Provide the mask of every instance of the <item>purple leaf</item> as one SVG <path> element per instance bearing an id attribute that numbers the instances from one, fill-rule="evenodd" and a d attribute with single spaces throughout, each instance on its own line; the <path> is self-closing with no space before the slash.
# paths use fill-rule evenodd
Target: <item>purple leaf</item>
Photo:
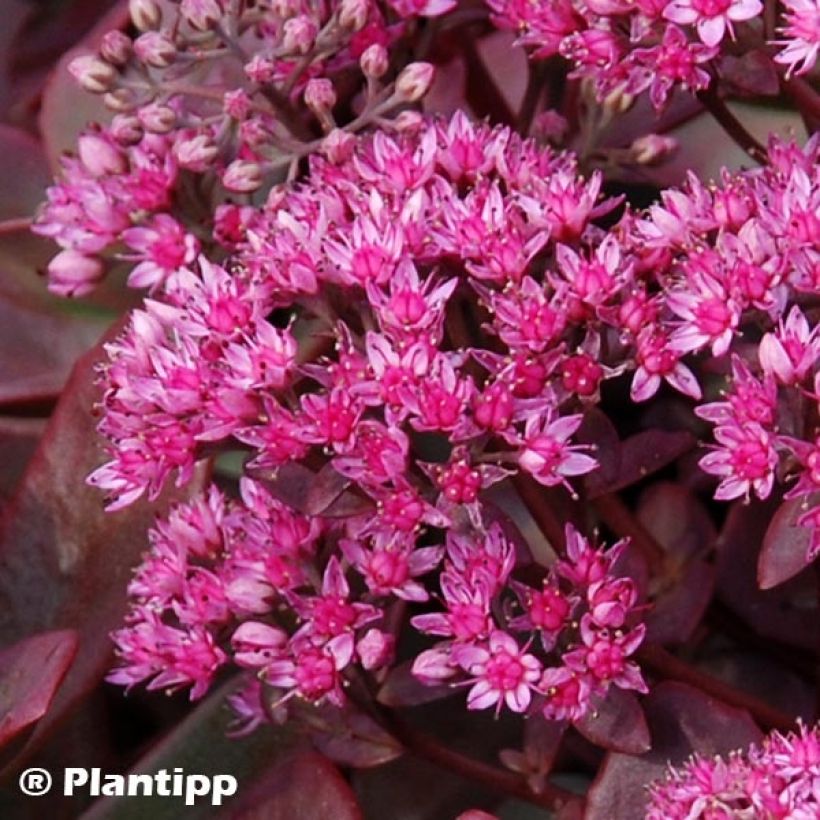
<path id="1" fill-rule="evenodd" d="M 443 699 L 457 693 L 457 690 L 448 684 L 426 685 L 420 682 L 411 672 L 412 661 L 407 661 L 396 666 L 391 669 L 377 695 L 377 700 L 384 705 L 391 707 L 401 707 L 414 706 Z"/>
<path id="2" fill-rule="evenodd" d="M 687 431 L 672 432 L 654 429 L 640 432 L 620 442 L 618 469 L 614 476 L 605 481 L 602 473 L 595 471 L 588 476 L 586 487 L 590 498 L 620 490 L 633 484 L 673 462 L 694 446 L 695 438 Z M 602 452 L 599 447 L 599 461 Z"/>
<path id="3" fill-rule="evenodd" d="M 621 469 L 621 441 L 616 429 L 606 414 L 594 406 L 586 411 L 582 423 L 574 438 L 580 443 L 594 445 L 596 449 L 594 454 L 598 464 L 597 469 L 583 478 L 587 493 L 603 492 L 616 482 Z"/>
<path id="4" fill-rule="evenodd" d="M 309 818 L 313 820 L 358 820 L 363 816 L 352 790 L 335 766 L 319 753 L 309 749 L 302 749 L 287 757 L 267 772 L 243 798 L 243 804 L 248 807 L 232 813 L 232 820 L 293 820 L 297 818 Z"/>
<path id="5" fill-rule="evenodd" d="M 780 88 L 777 70 L 772 58 L 761 49 L 757 49 L 747 52 L 739 57 L 727 55 L 720 61 L 719 70 L 721 77 L 727 84 L 727 90 L 731 89 L 730 93 L 748 96 L 773 96 L 779 94 Z"/>
<path id="6" fill-rule="evenodd" d="M 608 754 L 588 794 L 586 820 L 611 820 L 615 818 L 639 818 L 644 816 L 647 798 L 646 787 L 651 781 L 663 776 L 667 763 L 680 764 L 694 753 L 709 756 L 728 753 L 760 740 L 761 732 L 746 712 L 729 707 L 695 689 L 682 684 L 665 682 L 655 687 L 644 703 L 652 741 L 652 750 L 638 757 L 614 751 Z"/>
<path id="7" fill-rule="evenodd" d="M 772 499 L 747 505 L 736 503 L 731 508 L 718 541 L 717 564 L 717 595 L 728 608 L 747 623 L 763 638 L 771 638 L 814 652 L 817 646 L 816 629 L 818 613 L 815 579 L 808 573 L 801 573 L 773 588 L 760 590 L 758 584 L 758 554 L 771 519 L 778 507 L 778 502 Z"/>
<path id="8" fill-rule="evenodd" d="M 77 650 L 77 633 L 72 630 L 61 630 L 34 635 L 0 651 L 0 737 L 0 746 L 4 746 L 21 732 L 40 719 L 47 711 L 57 690 L 73 660 Z"/>
<path id="9" fill-rule="evenodd" d="M 574 724 L 575 728 L 590 741 L 600 747 L 629 754 L 641 754 L 649 750 L 651 746 L 649 731 L 641 704 L 633 693 L 611 686 L 605 698 L 583 718 Z"/>
<path id="10" fill-rule="evenodd" d="M 247 469 L 248 474 L 262 482 L 275 497 L 295 510 L 307 515 L 320 515 L 327 518 L 343 518 L 364 513 L 373 507 L 372 501 L 350 492 L 343 491 L 350 482 L 338 473 L 328 463 L 317 473 L 302 464 L 292 463 L 278 468 L 275 473 L 265 470 Z"/>
<path id="11" fill-rule="evenodd" d="M 356 768 L 367 768 L 382 765 L 400 756 L 404 750 L 397 740 L 383 729 L 372 718 L 350 705 L 342 709 L 332 706 L 319 707 L 311 710 L 310 725 L 315 727 L 321 722 L 325 725 L 311 732 L 311 738 L 315 746 L 326 756 L 339 764 Z"/>
<path id="12" fill-rule="evenodd" d="M 805 498 L 784 501 L 774 514 L 764 536 L 762 547 L 758 557 L 757 578 L 760 589 L 767 590 L 779 585 L 799 574 L 804 568 L 810 564 L 809 551 L 811 532 L 809 528 L 797 525 L 797 520 L 808 509 Z M 809 506 L 815 505 L 819 499 L 815 496 L 809 499 Z"/>
<path id="13" fill-rule="evenodd" d="M 162 504 L 138 503 L 118 513 L 105 513 L 100 492 L 84 484 L 83 478 L 102 460 L 92 409 L 99 396 L 94 384 L 93 367 L 102 354 L 97 347 L 77 364 L 16 493 L 6 510 L 0 530 L 0 640 L 15 641 L 22 636 L 47 630 L 73 628 L 80 634 L 78 655 L 47 716 L 38 725 L 29 745 L 41 743 L 49 727 L 73 709 L 77 701 L 98 682 L 111 665 L 110 631 L 120 624 L 126 607 L 126 587 L 134 567 L 146 547 L 146 531 Z"/>

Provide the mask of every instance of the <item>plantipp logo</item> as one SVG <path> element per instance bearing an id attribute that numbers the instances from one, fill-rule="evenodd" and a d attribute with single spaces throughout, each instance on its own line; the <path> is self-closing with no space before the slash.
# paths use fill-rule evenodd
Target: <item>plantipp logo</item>
<path id="1" fill-rule="evenodd" d="M 211 776 L 196 773 L 186 774 L 182 768 L 162 769 L 152 774 L 103 774 L 100 768 L 67 767 L 63 773 L 63 795 L 87 794 L 92 797 L 114 796 L 118 797 L 154 796 L 184 799 L 185 806 L 194 806 L 199 798 L 209 798 L 212 806 L 222 805 L 223 799 L 236 794 L 238 786 L 236 778 L 232 775 L 218 774 Z M 37 796 L 46 794 L 52 787 L 51 773 L 43 769 L 37 768 L 24 771 L 19 778 L 19 786 L 24 795 Z"/>

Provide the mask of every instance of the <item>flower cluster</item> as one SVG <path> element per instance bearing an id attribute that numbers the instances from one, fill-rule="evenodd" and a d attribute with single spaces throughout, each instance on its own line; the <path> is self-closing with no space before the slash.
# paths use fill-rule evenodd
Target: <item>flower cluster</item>
<path id="1" fill-rule="evenodd" d="M 820 734 L 817 727 L 810 729 L 802 725 L 799 731 L 783 735 L 775 731 L 759 745 L 753 745 L 745 752 L 732 755 L 725 759 L 717 757 L 711 759 L 695 758 L 678 769 L 670 768 L 664 780 L 655 781 L 651 786 L 647 820 L 693 820 L 711 818 L 761 817 L 772 818 L 810 818 L 820 816 L 820 795 L 817 784 L 820 773 Z"/>
<path id="2" fill-rule="evenodd" d="M 820 488 L 815 422 L 817 412 L 820 341 L 813 313 L 800 304 L 817 292 L 820 269 L 820 175 L 818 168 L 820 142 L 815 138 L 802 150 L 790 142 L 771 141 L 768 162 L 762 169 L 723 175 L 721 188 L 707 189 L 692 176 L 684 189 L 664 192 L 662 201 L 636 222 L 632 233 L 665 256 L 663 263 L 669 273 L 664 297 L 669 313 L 670 345 L 678 352 L 710 352 L 727 379 L 722 397 L 696 407 L 696 414 L 714 425 L 715 446 L 699 463 L 704 471 L 721 479 L 715 497 L 724 501 L 753 494 L 762 499 L 769 497 L 776 479 L 799 478 L 786 497 L 809 496 Z M 812 506 L 798 520 L 812 531 L 811 558 L 820 547 L 819 510 Z"/>
<path id="3" fill-rule="evenodd" d="M 227 196 L 249 194 L 269 184 L 311 152 L 337 153 L 348 149 L 352 134 L 375 121 L 400 128 L 403 118 L 389 119 L 400 107 L 419 99 L 431 84 L 433 68 L 425 63 L 408 64 L 395 78 L 388 54 L 414 16 L 443 14 L 454 2 L 380 3 L 363 0 L 332 2 L 221 3 L 216 0 L 160 5 L 153 0 L 135 0 L 130 6 L 135 38 L 115 29 L 104 36 L 96 53 L 76 57 L 69 69 L 85 90 L 101 95 L 114 116 L 109 126 L 93 128 L 79 138 L 76 156 L 64 159 L 61 180 L 48 191 L 48 202 L 39 215 L 34 230 L 57 241 L 63 249 L 49 264 L 50 289 L 61 295 L 81 296 L 93 290 L 105 273 L 104 251 L 115 250 L 116 258 L 139 263 L 130 273 L 131 286 L 157 288 L 175 270 L 192 262 Z M 333 115 L 334 106 L 351 102 L 358 108 L 355 120 L 339 129 Z M 345 79 L 342 98 L 334 85 L 355 68 L 362 72 L 365 90 Z"/>
<path id="4" fill-rule="evenodd" d="M 618 374 L 631 341 L 618 339 L 635 320 L 635 265 L 612 236 L 604 239 L 591 220 L 616 204 L 598 201 L 600 178 L 580 179 L 571 157 L 536 148 L 505 130 L 472 125 L 460 112 L 448 122 L 431 122 L 395 138 L 381 132 L 360 141 L 346 159 L 312 158 L 309 177 L 271 195 L 263 208 L 229 206 L 243 230 L 220 238 L 231 256 L 223 267 L 201 258 L 165 279 L 108 352 L 100 429 L 109 440 L 112 459 L 88 479 L 108 492 L 112 510 L 159 491 L 170 475 L 187 483 L 198 460 L 224 449 L 247 448 L 241 505 L 212 494 L 171 517 L 199 533 L 213 528 L 187 519 L 223 520 L 217 548 L 194 547 L 184 554 L 165 524 L 154 535 L 155 549 L 132 586 L 133 622 L 116 636 L 124 664 L 113 679 L 128 683 L 153 677 L 153 687 L 189 682 L 199 696 L 229 649 L 217 639 L 228 619 L 241 622 L 230 639 L 235 663 L 257 670 L 268 685 L 311 700 L 342 701 L 343 672 L 353 662 L 372 670 L 390 663 L 393 637 L 383 629 L 389 606 L 429 602 L 433 585 L 423 578 L 444 562 L 438 585 L 448 612 L 418 615 L 413 624 L 424 634 L 450 637 L 419 657 L 413 670 L 423 679 L 473 683 L 468 705 L 526 710 L 534 691 L 549 716 L 578 718 L 611 684 L 644 691 L 643 679 L 630 658 L 645 634 L 633 615 L 638 593 L 632 581 L 611 574 L 616 552 L 593 550 L 575 531 L 569 531 L 567 560 L 558 563 L 538 590 L 510 578 L 517 562 L 511 545 L 485 504 L 485 489 L 521 470 L 545 486 L 564 485 L 597 465 L 585 446 L 571 442 L 585 406 L 598 400 L 600 381 Z M 306 505 L 303 516 L 276 500 L 276 493 L 300 472 L 329 496 Z M 642 383 L 663 377 L 686 388 L 685 368 L 671 351 Z M 267 522 L 274 518 L 310 531 L 281 552 Z M 458 319 L 462 311 L 475 311 L 486 320 L 487 336 L 465 337 Z M 208 607 L 195 606 L 184 597 L 191 594 L 207 593 Z M 257 618 L 274 610 L 291 612 L 286 621 Z M 177 579 L 171 583 L 162 575 L 172 564 Z M 554 650 L 557 666 L 540 659 Z M 528 647 L 538 632 L 541 652 Z"/>
<path id="5" fill-rule="evenodd" d="M 617 91 L 634 96 L 647 90 L 656 109 L 664 106 L 672 90 L 677 87 L 697 92 L 708 87 L 715 72 L 720 69 L 727 38 L 736 39 L 736 30 L 745 25 L 754 38 L 754 24 L 763 13 L 763 3 L 757 0 L 597 0 L 581 3 L 559 0 L 555 2 L 522 2 L 518 0 L 487 0 L 495 24 L 518 33 L 518 43 L 530 49 L 537 59 L 559 54 L 571 62 L 572 76 L 590 79 L 601 99 Z M 773 59 L 786 67 L 788 72 L 806 73 L 814 66 L 820 42 L 817 0 L 788 1 L 782 40 L 773 43 L 784 47 Z M 765 45 L 761 37 L 757 49 Z"/>
<path id="6" fill-rule="evenodd" d="M 469 682 L 468 709 L 506 706 L 517 713 L 527 710 L 535 692 L 543 715 L 549 720 L 578 720 L 588 712 L 592 697 L 604 697 L 610 685 L 646 692 L 646 686 L 637 665 L 628 660 L 643 640 L 645 629 L 642 623 L 629 630 L 627 623 L 634 620 L 638 589 L 630 578 L 614 576 L 612 569 L 626 543 L 620 542 L 607 551 L 595 549 L 569 524 L 566 531 L 566 558 L 555 563 L 538 589 L 508 578 L 515 562 L 511 545 L 505 542 L 499 526 L 490 527 L 484 546 L 480 551 L 463 538 L 448 534 L 445 565 L 439 576 L 444 612 L 417 615 L 410 621 L 422 633 L 446 638 L 417 657 L 412 671 L 423 680 Z M 545 666 L 535 653 L 535 635 L 543 652 L 561 660 L 557 665 Z M 499 623 L 495 612 L 515 613 L 504 625 Z M 522 649 L 509 631 L 523 633 L 527 641 Z M 506 588 L 515 597 L 506 604 L 500 600 Z"/>

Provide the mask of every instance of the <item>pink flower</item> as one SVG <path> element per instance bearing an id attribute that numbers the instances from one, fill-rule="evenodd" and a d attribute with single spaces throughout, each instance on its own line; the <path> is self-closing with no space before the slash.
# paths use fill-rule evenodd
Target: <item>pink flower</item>
<path id="1" fill-rule="evenodd" d="M 817 326 L 810 328 L 808 321 L 798 306 L 793 305 L 784 323 L 782 319 L 775 331 L 765 334 L 759 344 L 759 361 L 765 373 L 775 375 L 783 385 L 792 385 L 801 383 L 813 369 L 820 355 L 820 331 Z"/>
<path id="2" fill-rule="evenodd" d="M 671 0 L 664 10 L 664 17 L 676 23 L 683 25 L 695 24 L 700 38 L 705 45 L 713 47 L 718 45 L 723 38 L 727 27 L 734 38 L 732 23 L 748 20 L 760 14 L 763 7 L 760 0 Z"/>
<path id="3" fill-rule="evenodd" d="M 536 657 L 519 648 L 515 640 L 509 634 L 495 630 L 490 636 L 486 646 L 471 644 L 460 645 L 453 650 L 454 661 L 471 676 L 473 685 L 467 696 L 467 709 L 478 710 L 495 706 L 497 715 L 504 704 L 513 712 L 525 712 L 531 701 L 533 688 L 541 676 L 541 664 Z"/>
<path id="4" fill-rule="evenodd" d="M 538 685 L 538 691 L 545 695 L 545 701 L 542 707 L 542 714 L 546 719 L 559 721 L 566 720 L 576 721 L 582 718 L 590 708 L 591 687 L 587 677 L 565 666 L 559 667 L 549 667 L 545 669 Z"/>
<path id="5" fill-rule="evenodd" d="M 783 0 L 787 10 L 785 14 L 786 25 L 779 29 L 785 38 L 774 43 L 785 46 L 774 58 L 776 62 L 788 66 L 787 79 L 792 73 L 803 74 L 809 72 L 815 65 L 820 47 L 820 3 L 816 0 Z"/>
<path id="6" fill-rule="evenodd" d="M 192 234 L 185 232 L 184 228 L 174 219 L 166 214 L 158 214 L 144 226 L 126 229 L 122 234 L 123 242 L 136 253 L 127 256 L 128 259 L 138 262 L 129 275 L 128 284 L 133 287 L 147 287 L 151 290 L 157 289 L 175 272 L 181 268 L 192 264 L 199 253 L 199 242 Z"/>
<path id="7" fill-rule="evenodd" d="M 740 497 L 748 498 L 752 489 L 761 501 L 769 496 L 774 482 L 774 472 L 778 462 L 774 436 L 757 423 L 749 422 L 743 424 L 732 423 L 717 427 L 713 433 L 720 445 L 700 460 L 699 465 L 706 472 L 720 477 L 721 481 L 715 493 L 715 499 L 728 500 Z"/>
<path id="8" fill-rule="evenodd" d="M 532 474 L 537 481 L 547 486 L 564 485 L 572 492 L 567 477 L 585 474 L 596 468 L 597 460 L 579 451 L 589 448 L 585 445 L 569 445 L 568 440 L 580 426 L 583 419 L 581 415 L 574 415 L 555 418 L 555 411 L 549 410 L 546 414 L 530 416 L 527 420 L 523 436 L 511 438 L 512 443 L 518 441 L 523 445 L 518 456 L 518 462 L 521 468 Z"/>

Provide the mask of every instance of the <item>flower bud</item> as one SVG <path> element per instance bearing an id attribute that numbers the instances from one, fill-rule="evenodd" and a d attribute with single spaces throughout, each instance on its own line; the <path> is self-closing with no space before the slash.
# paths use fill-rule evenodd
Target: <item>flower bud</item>
<path id="1" fill-rule="evenodd" d="M 393 120 L 393 127 L 400 132 L 414 132 L 424 123 L 424 117 L 420 112 L 416 111 L 407 110 L 401 112 Z"/>
<path id="2" fill-rule="evenodd" d="M 143 128 L 137 116 L 121 114 L 114 117 L 111 123 L 110 130 L 111 135 L 116 142 L 122 145 L 133 145 L 140 141 L 144 132 Z"/>
<path id="3" fill-rule="evenodd" d="M 177 139 L 173 147 L 173 153 L 181 167 L 191 170 L 201 172 L 206 171 L 216 158 L 219 152 L 219 148 L 209 133 L 194 133 Z"/>
<path id="4" fill-rule="evenodd" d="M 122 152 L 109 140 L 97 133 L 86 133 L 79 137 L 77 143 L 77 152 L 80 160 L 85 167 L 93 176 L 98 177 L 106 175 L 123 173 L 127 167 L 127 161 Z"/>
<path id="5" fill-rule="evenodd" d="M 336 103 L 337 99 L 335 90 L 331 81 L 325 78 L 312 78 L 306 85 L 304 95 L 304 99 L 306 104 L 316 115 L 321 117 L 329 112 Z"/>
<path id="6" fill-rule="evenodd" d="M 106 61 L 114 65 L 120 66 L 126 64 L 132 53 L 132 42 L 130 38 L 122 32 L 117 30 L 113 30 L 106 33 L 102 38 L 100 44 L 100 56 Z"/>
<path id="7" fill-rule="evenodd" d="M 180 9 L 182 17 L 194 28 L 201 31 L 206 31 L 212 29 L 222 18 L 224 13 L 220 3 L 215 0 L 182 0 Z"/>
<path id="8" fill-rule="evenodd" d="M 151 31 L 141 35 L 134 41 L 134 50 L 140 61 L 150 66 L 158 68 L 165 68 L 173 63 L 177 55 L 177 49 L 174 43 L 163 33 Z"/>
<path id="9" fill-rule="evenodd" d="M 432 64 L 421 62 L 416 62 L 408 65 L 402 70 L 395 83 L 395 95 L 401 100 L 407 102 L 415 102 L 421 99 L 428 91 L 434 78 L 435 70 Z"/>
<path id="10" fill-rule="evenodd" d="M 356 142 L 355 136 L 336 127 L 326 136 L 322 142 L 320 149 L 330 162 L 338 164 L 349 159 L 353 152 Z"/>
<path id="11" fill-rule="evenodd" d="M 389 65 L 389 59 L 387 50 L 381 44 L 375 43 L 367 48 L 362 54 L 360 60 L 360 66 L 365 76 L 369 78 L 377 79 L 383 76 L 387 72 Z"/>
<path id="12" fill-rule="evenodd" d="M 117 72 L 111 64 L 96 56 L 90 55 L 75 57 L 68 65 L 68 71 L 85 91 L 101 94 L 109 91 L 113 87 L 117 77 Z"/>
<path id="13" fill-rule="evenodd" d="M 129 0 L 128 6 L 131 19 L 135 27 L 141 32 L 151 31 L 159 28 L 162 20 L 162 12 L 156 0 Z"/>
<path id="14" fill-rule="evenodd" d="M 270 7 L 274 14 L 282 20 L 288 19 L 296 15 L 300 9 L 300 5 L 298 0 L 271 0 Z"/>
<path id="15" fill-rule="evenodd" d="M 678 141 L 672 137 L 653 134 L 648 134 L 634 139 L 630 149 L 634 158 L 634 162 L 640 165 L 652 165 L 661 162 L 677 150 L 678 146 Z"/>
<path id="16" fill-rule="evenodd" d="M 102 261 L 96 257 L 88 256 L 71 249 L 62 251 L 52 258 L 48 265 L 48 288 L 51 292 L 64 297 L 80 297 L 92 292 L 104 275 L 104 267 Z"/>
<path id="17" fill-rule="evenodd" d="M 340 26 L 345 29 L 352 32 L 361 30 L 366 25 L 368 14 L 368 5 L 367 0 L 342 0 L 339 6 L 338 18 Z"/>
<path id="18" fill-rule="evenodd" d="M 223 99 L 223 109 L 227 115 L 239 121 L 245 120 L 248 116 L 253 106 L 253 103 L 249 95 L 242 89 L 225 92 Z"/>
<path id="19" fill-rule="evenodd" d="M 315 21 L 306 15 L 301 15 L 290 19 L 285 23 L 283 28 L 284 34 L 282 42 L 282 46 L 285 53 L 307 54 L 313 46 L 318 32 L 318 27 Z"/>
<path id="20" fill-rule="evenodd" d="M 107 93 L 103 96 L 103 102 L 109 110 L 120 113 L 127 113 L 133 111 L 138 105 L 139 101 L 139 97 L 133 89 L 127 88 L 119 88 L 115 90 Z"/>
<path id="21" fill-rule="evenodd" d="M 363 668 L 367 670 L 374 670 L 385 667 L 393 662 L 395 651 L 395 636 L 375 628 L 370 628 L 356 644 L 356 650 L 358 654 Z"/>
<path id="22" fill-rule="evenodd" d="M 622 114 L 629 110 L 635 102 L 635 96 L 625 91 L 622 86 L 612 92 L 604 98 L 602 105 L 603 110 L 607 115 L 612 116 Z"/>
<path id="23" fill-rule="evenodd" d="M 248 193 L 255 191 L 262 185 L 263 179 L 262 168 L 258 163 L 244 160 L 235 160 L 228 166 L 223 175 L 222 182 L 226 189 L 237 192 Z"/>
<path id="24" fill-rule="evenodd" d="M 140 122 L 146 131 L 159 134 L 163 134 L 168 132 L 173 129 L 177 121 L 177 116 L 173 109 L 168 106 L 156 103 L 151 103 L 144 106 L 139 110 L 137 115 Z"/>
<path id="25" fill-rule="evenodd" d="M 257 118 L 250 118 L 241 122 L 239 129 L 240 140 L 249 147 L 254 149 L 264 145 L 269 145 L 272 140 L 272 135 L 270 131 L 263 121 Z"/>

